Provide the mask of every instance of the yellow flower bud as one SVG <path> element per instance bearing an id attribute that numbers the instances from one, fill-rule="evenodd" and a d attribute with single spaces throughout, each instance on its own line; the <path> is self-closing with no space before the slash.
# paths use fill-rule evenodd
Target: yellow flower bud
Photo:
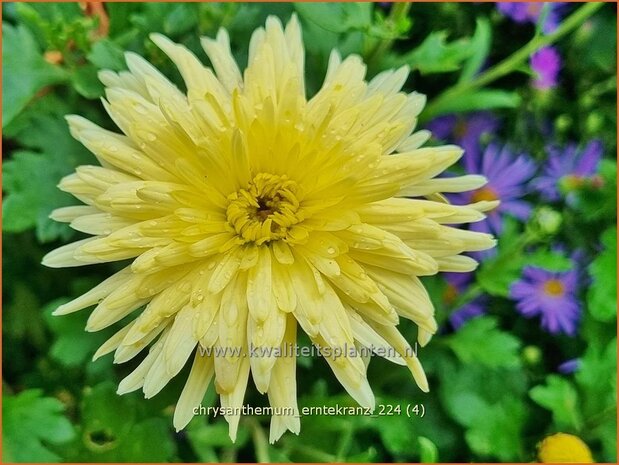
<path id="1" fill-rule="evenodd" d="M 558 433 L 551 436 L 546 437 L 539 446 L 538 455 L 539 461 L 543 463 L 594 463 L 589 447 L 578 437 L 570 434 Z"/>

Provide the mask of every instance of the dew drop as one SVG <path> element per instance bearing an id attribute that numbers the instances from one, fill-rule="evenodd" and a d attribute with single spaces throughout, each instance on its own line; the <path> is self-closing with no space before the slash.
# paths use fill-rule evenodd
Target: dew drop
<path id="1" fill-rule="evenodd" d="M 327 250 L 327 252 L 331 255 L 335 254 L 336 252 L 335 248 L 333 247 L 328 247 Z"/>

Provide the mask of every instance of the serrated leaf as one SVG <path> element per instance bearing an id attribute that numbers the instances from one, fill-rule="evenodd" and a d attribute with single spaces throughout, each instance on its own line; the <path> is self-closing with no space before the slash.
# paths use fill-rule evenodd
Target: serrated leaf
<path id="1" fill-rule="evenodd" d="M 8 194 L 3 200 L 3 227 L 6 232 L 20 232 L 39 225 L 39 240 L 44 241 L 54 239 L 60 235 L 67 237 L 70 233 L 66 225 L 60 224 L 56 226 L 46 219 L 53 208 L 71 204 L 71 197 L 56 188 L 57 181 L 65 174 L 63 169 L 53 162 L 52 158 L 42 154 L 26 151 L 14 153 L 12 159 L 3 163 L 4 179 L 4 187 Z"/>
<path id="2" fill-rule="evenodd" d="M 23 112 L 6 131 L 10 130 L 10 137 L 14 139 L 22 146 L 33 150 L 16 151 L 3 163 L 5 196 L 3 200 L 3 226 L 7 232 L 21 232 L 36 226 L 37 239 L 41 242 L 48 242 L 59 238 L 68 239 L 73 233 L 66 224 L 55 222 L 48 218 L 51 211 L 56 208 L 77 203 L 73 197 L 61 191 L 56 187 L 61 178 L 71 172 L 77 165 L 91 163 L 94 159 L 81 144 L 72 138 L 62 114 L 67 110 L 60 100 L 50 94 L 32 106 L 33 111 Z"/>
<path id="3" fill-rule="evenodd" d="M 447 339 L 447 343 L 462 362 L 484 365 L 491 368 L 500 367 L 515 367 L 519 365 L 518 350 L 521 342 L 513 336 L 498 329 L 496 319 L 491 317 L 481 317 L 469 321 L 459 329 L 457 333 Z"/>
<path id="4" fill-rule="evenodd" d="M 546 380 L 546 385 L 540 385 L 535 387 L 530 390 L 530 396 L 536 403 L 552 412 L 554 422 L 559 429 L 566 428 L 571 428 L 577 431 L 580 429 L 582 421 L 581 414 L 579 408 L 579 401 L 578 394 L 571 382 L 556 375 L 549 375 Z"/>
<path id="5" fill-rule="evenodd" d="M 445 73 L 455 71 L 460 69 L 463 61 L 472 56 L 474 49 L 472 48 L 470 38 L 460 39 L 448 43 L 447 40 L 448 33 L 444 31 L 439 31 L 430 33 L 419 46 L 413 50 L 405 54 L 388 59 L 389 66 L 400 66 L 404 64 L 408 64 L 412 70 L 417 70 L 422 74 Z"/>
<path id="6" fill-rule="evenodd" d="M 3 440 L 2 457 L 4 462 L 54 462 L 59 461 L 60 457 L 49 449 L 48 445 L 64 444 L 74 438 L 74 429 L 70 422 L 63 416 L 64 406 L 58 399 L 43 396 L 41 390 L 33 389 L 24 391 L 15 396 L 7 395 L 3 396 L 3 403 L 2 407 L 3 421 L 2 436 Z"/>
<path id="7" fill-rule="evenodd" d="M 502 403 L 487 406 L 480 420 L 474 423 L 465 433 L 466 440 L 470 448 L 477 454 L 483 457 L 494 457 L 503 462 L 518 461 L 523 455 L 522 431 L 526 417 L 524 404 L 515 399 L 506 398 Z"/>
<path id="8" fill-rule="evenodd" d="M 617 232 L 616 227 L 612 227 L 604 232 L 601 239 L 604 249 L 591 264 L 589 267 L 589 272 L 592 278 L 592 281 L 587 294 L 587 301 L 589 310 L 594 318 L 599 321 L 604 322 L 612 321 L 617 315 Z"/>
<path id="9" fill-rule="evenodd" d="M 45 61 L 30 31 L 22 26 L 13 26 L 7 23 L 2 23 L 3 39 L 2 89 L 3 93 L 2 106 L 2 127 L 7 126 L 28 104 L 43 87 L 62 82 L 67 76 L 64 70 Z"/>
<path id="10" fill-rule="evenodd" d="M 473 49 L 473 53 L 464 65 L 462 72 L 460 76 L 459 82 L 465 82 L 470 80 L 477 74 L 484 64 L 489 53 L 492 39 L 492 30 L 489 22 L 485 17 L 476 18 L 476 28 L 474 34 L 471 39 L 471 48 Z"/>
<path id="11" fill-rule="evenodd" d="M 526 257 L 526 265 L 538 267 L 553 272 L 564 272 L 570 270 L 574 265 L 570 259 L 559 253 L 553 251 L 539 250 L 534 253 Z"/>
<path id="12" fill-rule="evenodd" d="M 325 3 L 294 3 L 295 9 L 303 19 L 310 21 L 328 31 L 339 33 L 351 30 L 362 30 L 369 27 L 372 21 L 372 3 L 368 2 L 355 2 L 345 3 L 341 2 Z"/>
<path id="13" fill-rule="evenodd" d="M 75 452 L 80 460 L 88 462 L 169 462 L 174 455 L 176 450 L 172 436 L 170 419 L 142 412 L 143 400 L 135 396 L 117 396 L 115 383 L 105 382 L 85 390 L 82 408 L 82 430 L 80 449 Z"/>

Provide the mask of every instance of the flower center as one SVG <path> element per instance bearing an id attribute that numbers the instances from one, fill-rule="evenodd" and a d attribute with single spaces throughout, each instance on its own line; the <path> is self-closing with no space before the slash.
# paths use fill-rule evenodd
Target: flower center
<path id="1" fill-rule="evenodd" d="M 486 186 L 479 189 L 475 191 L 472 195 L 472 202 L 487 201 L 491 201 L 498 200 L 498 196 L 496 192 L 490 187 Z"/>
<path id="2" fill-rule="evenodd" d="M 575 190 L 583 186 L 585 179 L 577 174 L 570 174 L 563 177 L 561 181 L 568 190 Z"/>
<path id="3" fill-rule="evenodd" d="M 463 138 L 467 134 L 468 130 L 468 125 L 466 120 L 462 119 L 461 119 L 456 122 L 453 131 L 454 136 L 459 139 Z"/>
<path id="4" fill-rule="evenodd" d="M 450 306 L 455 303 L 456 300 L 459 294 L 457 287 L 452 284 L 448 283 L 443 294 L 443 300 L 446 305 Z"/>
<path id="5" fill-rule="evenodd" d="M 544 283 L 544 292 L 548 295 L 554 297 L 558 297 L 564 295 L 564 287 L 563 283 L 559 280 L 555 279 L 551 279 Z"/>
<path id="6" fill-rule="evenodd" d="M 544 4 L 532 2 L 527 2 L 527 5 L 526 10 L 530 17 L 533 18 L 537 18 L 541 12 L 541 9 L 543 5 Z"/>
<path id="7" fill-rule="evenodd" d="M 229 224 L 240 237 L 246 242 L 253 242 L 259 245 L 269 241 L 285 238 L 290 227 L 300 222 L 303 218 L 299 210 L 298 185 L 286 176 L 258 173 L 246 188 L 233 193 L 228 196 L 227 219 Z"/>

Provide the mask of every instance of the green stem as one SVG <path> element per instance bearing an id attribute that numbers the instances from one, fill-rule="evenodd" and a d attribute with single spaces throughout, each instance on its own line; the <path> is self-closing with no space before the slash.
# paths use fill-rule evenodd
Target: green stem
<path id="1" fill-rule="evenodd" d="M 294 450 L 303 454 L 307 457 L 317 462 L 332 463 L 337 462 L 336 457 L 333 455 L 316 449 L 310 446 L 306 446 L 298 444 L 294 444 L 293 448 Z"/>
<path id="2" fill-rule="evenodd" d="M 220 459 L 221 459 L 221 462 L 226 463 L 235 463 L 236 461 L 237 455 L 237 451 L 236 447 L 232 446 L 231 447 L 227 447 L 223 448 Z"/>
<path id="3" fill-rule="evenodd" d="M 336 455 L 335 462 L 342 462 L 344 461 L 349 450 L 354 436 L 354 426 L 350 423 L 347 428 L 342 432 L 342 434 Z"/>
<path id="4" fill-rule="evenodd" d="M 388 17 L 387 21 L 395 35 L 395 30 L 400 21 L 408 15 L 412 4 L 411 2 L 398 2 L 392 4 L 392 8 Z M 367 63 L 369 68 L 374 69 L 377 61 L 384 56 L 384 55 L 392 46 L 395 40 L 394 38 L 389 38 L 387 39 L 382 39 L 376 44 L 368 55 Z"/>
<path id="5" fill-rule="evenodd" d="M 271 463 L 268 449 L 269 447 L 267 438 L 259 422 L 255 418 L 251 418 L 247 420 L 247 422 L 251 428 L 252 432 L 252 437 L 254 445 L 256 457 L 258 463 Z"/>
<path id="6" fill-rule="evenodd" d="M 525 247 L 538 239 L 537 235 L 529 231 L 527 231 L 518 238 L 504 254 L 501 258 L 490 265 L 496 267 L 496 273 L 500 273 L 504 262 L 515 256 L 520 255 Z M 480 285 L 476 282 L 469 286 L 465 292 L 458 297 L 451 307 L 454 309 L 458 309 L 482 295 L 484 292 Z M 489 272 L 493 274 L 492 267 Z"/>
<path id="7" fill-rule="evenodd" d="M 447 106 L 454 99 L 464 94 L 469 93 L 490 83 L 512 72 L 525 62 L 532 53 L 544 46 L 554 43 L 569 33 L 581 24 L 603 6 L 604 2 L 588 3 L 582 6 L 566 19 L 561 24 L 553 33 L 546 35 L 537 35 L 520 49 L 499 63 L 480 74 L 473 80 L 459 83 L 434 99 L 428 106 L 423 114 L 425 119 L 430 119 L 444 113 Z"/>
<path id="8" fill-rule="evenodd" d="M 616 406 L 610 406 L 586 420 L 583 429 L 590 430 L 595 428 L 604 422 L 616 417 Z"/>

